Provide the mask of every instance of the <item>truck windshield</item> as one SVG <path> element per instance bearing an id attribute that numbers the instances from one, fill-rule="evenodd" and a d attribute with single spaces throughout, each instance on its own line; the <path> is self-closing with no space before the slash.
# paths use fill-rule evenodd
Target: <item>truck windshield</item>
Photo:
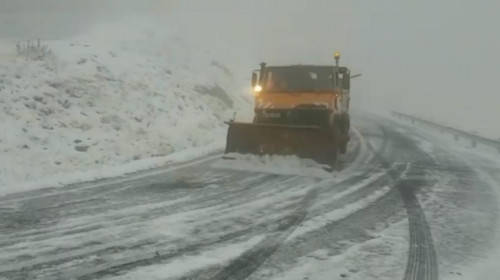
<path id="1" fill-rule="evenodd" d="M 264 78 L 263 88 L 263 92 L 330 92 L 334 89 L 332 77 L 333 68 L 329 67 L 314 67 L 299 66 L 295 67 L 271 67 L 266 70 Z"/>

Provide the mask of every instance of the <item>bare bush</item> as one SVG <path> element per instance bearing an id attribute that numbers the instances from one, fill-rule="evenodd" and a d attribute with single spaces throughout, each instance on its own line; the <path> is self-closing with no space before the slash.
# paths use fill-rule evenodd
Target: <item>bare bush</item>
<path id="1" fill-rule="evenodd" d="M 20 56 L 33 60 L 43 60 L 49 56 L 52 55 L 52 51 L 49 49 L 47 45 L 42 45 L 40 40 L 39 38 L 36 42 L 30 41 L 22 42 L 18 42 L 16 45 L 16 52 L 18 56 Z"/>

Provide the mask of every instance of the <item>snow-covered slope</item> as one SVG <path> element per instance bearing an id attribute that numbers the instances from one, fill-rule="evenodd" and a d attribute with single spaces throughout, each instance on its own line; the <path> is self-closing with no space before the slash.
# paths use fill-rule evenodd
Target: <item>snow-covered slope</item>
<path id="1" fill-rule="evenodd" d="M 163 156 L 189 148 L 206 146 L 215 143 L 223 147 L 226 131 L 224 121 L 232 118 L 236 110 L 240 119 L 245 117 L 243 111 L 251 109 L 250 100 L 244 86 L 221 61 L 201 49 L 197 49 L 175 35 L 164 30 L 158 32 L 139 25 L 123 34 L 115 25 L 97 26 L 87 34 L 63 40 L 42 42 L 53 52 L 40 60 L 32 60 L 16 53 L 15 42 L 2 42 L 2 52 L 0 56 L 0 159 L 0 189 L 12 189 L 21 183 L 35 182 L 43 178 L 80 171 L 103 169 L 147 158 Z"/>

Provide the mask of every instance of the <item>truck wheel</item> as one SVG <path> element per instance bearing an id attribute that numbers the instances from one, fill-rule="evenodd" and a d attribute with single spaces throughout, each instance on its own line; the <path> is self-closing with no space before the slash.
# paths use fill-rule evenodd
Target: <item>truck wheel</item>
<path id="1" fill-rule="evenodd" d="M 339 125 L 341 132 L 347 135 L 350 129 L 350 120 L 349 115 L 341 115 L 343 116 L 339 117 Z"/>
<path id="2" fill-rule="evenodd" d="M 339 150 L 339 151 L 341 154 L 345 154 L 347 151 L 347 142 L 345 141 L 340 145 Z"/>
<path id="3" fill-rule="evenodd" d="M 346 136 L 348 136 L 350 128 L 350 119 L 349 115 L 346 115 L 345 118 L 345 130 Z"/>
<path id="4" fill-rule="evenodd" d="M 330 148 L 330 149 L 327 154 L 328 160 L 328 164 L 333 168 L 331 169 L 336 170 L 338 167 L 338 162 L 339 152 L 341 152 L 342 145 L 343 141 L 341 140 L 342 138 L 342 133 L 341 129 L 338 124 L 332 129 L 334 129 L 334 133 L 333 137 L 334 139 L 333 143 L 334 142 Z"/>
<path id="5" fill-rule="evenodd" d="M 347 115 L 343 115 L 340 120 L 339 123 L 340 131 L 338 131 L 338 138 L 336 139 L 341 139 L 339 142 L 339 152 L 344 155 L 347 151 L 347 144 L 349 140 L 350 120 L 349 116 Z"/>
<path id="6" fill-rule="evenodd" d="M 338 167 L 338 152 L 339 150 L 337 146 L 335 146 L 331 148 L 331 149 L 327 154 L 327 163 L 331 168 L 332 170 L 336 170 Z"/>

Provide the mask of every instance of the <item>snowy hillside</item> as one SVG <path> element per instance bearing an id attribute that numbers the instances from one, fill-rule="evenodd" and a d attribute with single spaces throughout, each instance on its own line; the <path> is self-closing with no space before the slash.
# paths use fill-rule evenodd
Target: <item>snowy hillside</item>
<path id="1" fill-rule="evenodd" d="M 245 116 L 242 110 L 249 110 L 250 95 L 244 91 L 243 81 L 237 80 L 223 63 L 202 50 L 193 47 L 173 34 L 157 33 L 139 28 L 129 31 L 123 40 L 111 27 L 101 27 L 86 35 L 59 41 L 41 41 L 52 52 L 41 59 L 35 59 L 17 51 L 15 41 L 3 42 L 0 57 L 0 126 L 3 132 L 0 136 L 0 188 L 11 189 L 22 183 L 37 181 L 43 178 L 80 171 L 96 170 L 154 157 L 159 157 L 190 148 L 211 145 L 222 147 L 225 142 L 226 127 L 223 122 L 233 117 L 234 112 L 238 111 L 239 119 Z"/>

